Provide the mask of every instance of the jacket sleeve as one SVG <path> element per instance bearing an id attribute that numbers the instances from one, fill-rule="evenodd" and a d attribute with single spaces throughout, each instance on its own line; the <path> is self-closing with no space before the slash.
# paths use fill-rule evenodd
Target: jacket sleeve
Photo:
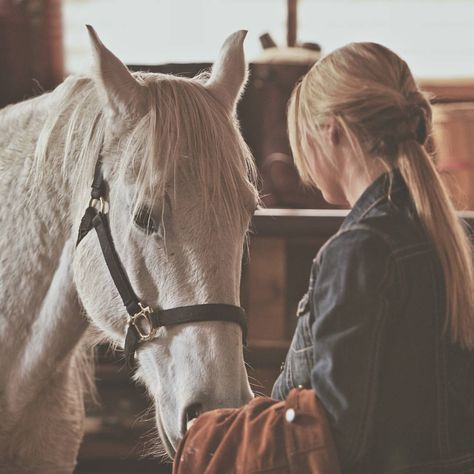
<path id="1" fill-rule="evenodd" d="M 387 294 L 392 269 L 390 248 L 384 237 L 373 230 L 361 226 L 357 229 L 351 229 L 338 235 L 330 241 L 321 253 L 317 263 L 317 274 L 311 300 L 313 351 L 313 366 L 311 372 L 311 385 L 327 412 L 343 470 L 352 466 L 366 453 L 374 423 L 374 409 L 376 405 L 381 362 L 389 314 Z"/>

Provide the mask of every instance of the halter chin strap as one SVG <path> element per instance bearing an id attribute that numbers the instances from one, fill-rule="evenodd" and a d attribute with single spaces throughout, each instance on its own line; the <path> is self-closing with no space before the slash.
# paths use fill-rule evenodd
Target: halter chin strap
<path id="1" fill-rule="evenodd" d="M 160 327 L 196 322 L 211 321 L 235 322 L 242 327 L 244 345 L 246 345 L 247 325 L 244 309 L 238 306 L 226 304 L 205 304 L 179 307 L 163 310 L 152 309 L 138 298 L 122 265 L 114 244 L 110 228 L 108 216 L 108 204 L 106 200 L 107 187 L 102 174 L 101 160 L 99 159 L 96 164 L 89 205 L 84 214 L 79 227 L 77 246 L 93 227 L 96 231 L 102 252 L 111 276 L 129 315 L 128 324 L 124 347 L 127 364 L 131 368 L 135 368 L 135 353 L 140 343 L 153 339 Z"/>

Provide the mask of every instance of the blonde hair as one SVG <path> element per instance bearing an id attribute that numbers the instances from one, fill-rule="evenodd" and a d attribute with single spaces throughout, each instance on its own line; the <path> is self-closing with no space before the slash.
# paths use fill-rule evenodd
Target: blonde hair
<path id="1" fill-rule="evenodd" d="M 466 231 L 457 216 L 453 205 L 429 154 L 424 147 L 431 129 L 432 112 L 429 102 L 417 86 L 407 64 L 392 51 L 376 43 L 353 43 L 337 50 L 316 63 L 295 89 L 290 100 L 288 114 L 289 137 L 298 170 L 303 180 L 313 185 L 309 157 L 303 152 L 311 137 L 313 145 L 322 147 L 315 139 L 331 117 L 344 133 L 358 155 L 381 160 L 388 170 L 394 167 L 398 167 L 407 185 L 421 222 L 434 245 L 443 270 L 446 292 L 447 311 L 446 330 L 449 326 L 452 341 L 467 349 L 474 348 L 474 276 L 472 246 Z"/>

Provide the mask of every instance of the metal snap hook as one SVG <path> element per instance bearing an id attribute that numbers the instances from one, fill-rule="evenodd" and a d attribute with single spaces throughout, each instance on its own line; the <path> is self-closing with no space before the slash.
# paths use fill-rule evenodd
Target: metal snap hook
<path id="1" fill-rule="evenodd" d="M 97 209 L 97 211 L 103 214 L 107 214 L 109 209 L 109 206 L 107 201 L 102 197 L 98 198 L 91 198 L 89 202 L 89 207 L 93 207 L 93 208 Z"/>

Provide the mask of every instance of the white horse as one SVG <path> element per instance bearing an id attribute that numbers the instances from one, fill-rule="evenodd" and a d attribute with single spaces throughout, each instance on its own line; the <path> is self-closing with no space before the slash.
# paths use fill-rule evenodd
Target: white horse
<path id="1" fill-rule="evenodd" d="M 110 225 L 116 248 L 133 287 L 150 306 L 165 309 L 179 306 L 212 303 L 238 304 L 242 253 L 249 221 L 257 202 L 252 157 L 240 134 L 234 110 L 247 77 L 243 46 L 245 31 L 236 32 L 226 40 L 210 75 L 202 74 L 193 79 L 150 73 L 133 74 L 102 44 L 93 29 L 89 29 L 95 55 L 96 73 L 93 78 L 71 77 L 52 92 L 0 111 L 0 424 L 0 473 L 72 473 L 83 431 L 84 411 L 84 340 L 90 324 L 115 345 L 123 347 L 128 316 L 107 269 L 95 232 L 90 232 L 76 249 L 75 242 L 80 219 L 87 204 L 96 160 L 101 152 L 103 173 L 109 187 Z M 136 378 L 145 384 L 155 405 L 157 429 L 168 454 L 172 457 L 186 428 L 186 411 L 191 405 L 199 410 L 240 406 L 253 397 L 244 367 L 241 328 L 233 322 L 197 322 L 160 329 L 154 339 L 139 346 Z M 146 208 L 146 220 L 139 215 Z"/>

